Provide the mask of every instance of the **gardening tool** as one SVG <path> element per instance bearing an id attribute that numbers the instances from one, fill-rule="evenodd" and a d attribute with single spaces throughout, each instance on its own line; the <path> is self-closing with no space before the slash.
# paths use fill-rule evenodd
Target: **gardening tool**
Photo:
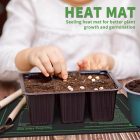
<path id="1" fill-rule="evenodd" d="M 4 99 L 0 101 L 0 110 L 7 105 L 22 95 L 23 95 L 22 90 L 20 89 L 18 90 L 9 96 Z"/>
<path id="2" fill-rule="evenodd" d="M 9 115 L 6 120 L 5 123 L 5 124 L 0 126 L 0 133 L 3 133 L 14 126 L 13 122 L 20 111 L 24 106 L 26 103 L 26 99 L 25 95 L 22 99 L 14 109 Z"/>

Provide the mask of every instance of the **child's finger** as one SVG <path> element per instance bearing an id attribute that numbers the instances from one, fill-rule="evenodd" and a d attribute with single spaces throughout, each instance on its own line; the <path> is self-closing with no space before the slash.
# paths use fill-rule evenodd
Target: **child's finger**
<path id="1" fill-rule="evenodd" d="M 81 63 L 82 65 L 81 60 L 79 63 L 78 61 L 76 67 L 78 71 L 81 70 Z"/>
<path id="2" fill-rule="evenodd" d="M 41 58 L 39 58 L 41 62 L 45 68 L 46 70 L 49 74 L 53 74 L 54 72 L 54 70 L 50 61 L 47 55 L 45 54 L 41 54 L 43 55 L 39 57 Z"/>
<path id="3" fill-rule="evenodd" d="M 96 68 L 101 70 L 105 69 L 103 70 L 109 70 L 108 62 L 107 57 L 102 54 L 103 55 L 98 55 L 100 54 L 96 55 L 95 59 L 94 59 L 96 63 Z"/>
<path id="4" fill-rule="evenodd" d="M 77 63 L 78 70 L 84 70 L 84 66 L 83 63 L 79 62 L 81 63 Z"/>
<path id="5" fill-rule="evenodd" d="M 65 58 L 60 58 L 61 70 L 61 76 L 65 81 L 68 77 L 68 75 L 66 63 L 64 59 Z"/>
<path id="6" fill-rule="evenodd" d="M 49 77 L 49 73 L 48 73 L 43 65 L 39 59 L 36 59 L 35 64 L 35 66 L 37 66 L 43 74 L 47 77 Z"/>
<path id="7" fill-rule="evenodd" d="M 77 65 L 80 66 L 82 65 L 82 61 L 81 59 L 78 63 L 77 61 Z"/>
<path id="8" fill-rule="evenodd" d="M 66 62 L 63 56 L 64 55 L 60 53 L 62 52 L 57 51 L 57 55 L 61 66 L 61 74 L 58 74 L 62 76 L 60 77 L 65 80 L 68 78 L 68 75 Z"/>
<path id="9" fill-rule="evenodd" d="M 84 70 L 90 70 L 90 60 L 88 59 L 83 59 L 83 66 Z"/>
<path id="10" fill-rule="evenodd" d="M 51 51 L 49 54 L 48 52 L 48 57 L 51 62 L 52 65 L 54 69 L 54 72 L 56 75 L 61 73 L 61 66 L 59 58 L 57 54 L 55 53 L 52 54 Z"/>
<path id="11" fill-rule="evenodd" d="M 84 59 L 82 60 L 80 60 L 77 64 L 78 68 L 80 69 L 78 70 L 88 70 L 89 69 L 89 65 L 88 60 Z"/>
<path id="12" fill-rule="evenodd" d="M 100 59 L 99 68 L 102 69 L 103 69 L 107 70 L 108 63 L 106 57 L 101 57 Z"/>
<path id="13" fill-rule="evenodd" d="M 63 79 L 66 80 L 68 78 L 68 74 L 66 66 L 66 63 L 65 62 L 61 62 L 62 73 L 61 74 Z"/>
<path id="14" fill-rule="evenodd" d="M 78 71 L 82 70 L 81 64 L 82 66 L 82 61 L 81 61 L 77 62 L 77 63 L 76 67 Z"/>
<path id="15" fill-rule="evenodd" d="M 102 58 L 101 60 L 101 55 L 97 53 L 98 54 L 94 54 L 92 57 L 92 59 L 91 63 L 92 61 L 91 66 L 93 70 L 98 70 L 103 69 Z"/>

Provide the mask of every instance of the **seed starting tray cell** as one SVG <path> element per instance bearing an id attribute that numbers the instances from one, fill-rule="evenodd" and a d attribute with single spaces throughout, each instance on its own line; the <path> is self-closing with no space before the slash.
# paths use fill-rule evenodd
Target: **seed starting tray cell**
<path id="1" fill-rule="evenodd" d="M 16 119 L 14 123 L 14 127 L 2 134 L 0 134 L 0 138 L 5 137 L 16 137 L 35 136 L 40 136 L 57 135 L 61 135 L 80 134 L 87 134 L 104 133 L 108 133 L 127 132 L 133 132 L 140 131 L 140 129 L 135 126 L 131 124 L 129 116 L 129 111 L 127 103 L 127 99 L 124 95 L 121 94 L 117 95 L 116 101 L 115 112 L 113 121 L 107 122 L 93 122 L 89 119 L 91 118 L 85 118 L 85 119 L 84 123 L 66 124 L 62 124 L 60 121 L 59 116 L 56 112 L 54 123 L 51 125 L 34 126 L 30 125 L 28 115 L 28 111 L 26 106 L 20 113 Z M 17 100 L 9 105 L 5 108 L 0 111 L 0 124 L 2 124 L 4 123 L 6 118 L 19 101 L 19 99 L 17 99 Z"/>

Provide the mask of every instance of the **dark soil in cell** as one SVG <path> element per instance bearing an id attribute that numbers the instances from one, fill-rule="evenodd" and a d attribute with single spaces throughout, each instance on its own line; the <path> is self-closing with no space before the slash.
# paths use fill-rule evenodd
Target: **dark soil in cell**
<path id="1" fill-rule="evenodd" d="M 96 88 L 104 87 L 102 88 L 107 89 L 114 89 L 116 88 L 114 82 L 111 81 L 113 80 L 106 75 L 91 74 L 92 78 L 92 79 L 87 78 L 89 77 L 89 74 L 81 74 L 77 72 L 75 73 L 70 73 L 68 77 L 67 81 L 63 81 L 63 80 L 57 77 L 52 77 L 46 78 L 48 77 L 40 76 L 35 78 L 31 78 L 25 79 L 24 83 L 25 85 L 26 92 L 30 93 L 41 92 L 48 92 L 52 93 L 69 92 L 68 86 L 71 86 L 73 89 L 73 91 L 92 91 Z M 84 86 L 84 89 L 80 89 L 81 86 Z M 99 78 L 97 81 L 96 76 L 99 76 Z M 95 79 L 94 83 L 92 80 L 93 79 Z"/>
<path id="2" fill-rule="evenodd" d="M 140 93 L 140 80 L 135 80 L 131 82 L 126 85 L 126 89 L 127 88 L 132 91 Z"/>

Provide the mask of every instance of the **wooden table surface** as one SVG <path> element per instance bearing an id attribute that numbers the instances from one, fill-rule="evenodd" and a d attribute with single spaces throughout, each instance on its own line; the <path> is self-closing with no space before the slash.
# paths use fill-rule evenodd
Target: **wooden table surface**
<path id="1" fill-rule="evenodd" d="M 140 132 L 130 132 L 128 133 L 115 133 L 99 134 L 93 134 L 77 135 L 73 135 L 57 136 L 46 136 L 32 137 L 28 137 L 12 138 L 0 138 L 0 140 L 140 140 Z M 19 87 L 17 83 L 13 82 L 7 82 L 9 83 L 5 82 L 6 83 L 0 82 L 0 100 L 12 93 L 14 91 L 18 89 Z M 119 81 L 123 84 L 130 79 L 126 79 L 128 80 Z M 124 92 L 125 91 L 119 91 L 125 94 L 126 95 Z"/>

